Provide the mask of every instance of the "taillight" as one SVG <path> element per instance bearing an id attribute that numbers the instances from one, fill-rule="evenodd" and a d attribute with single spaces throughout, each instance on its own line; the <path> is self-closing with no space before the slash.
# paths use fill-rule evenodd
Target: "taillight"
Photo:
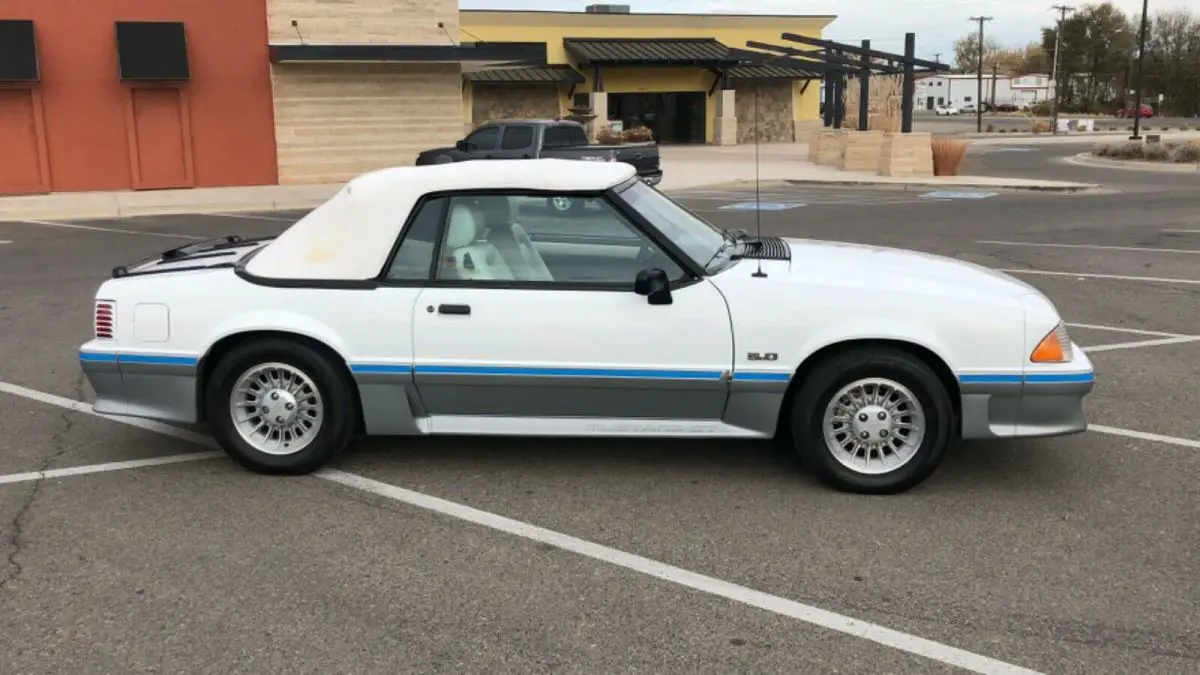
<path id="1" fill-rule="evenodd" d="M 95 305 L 94 326 L 94 334 L 97 339 L 113 339 L 115 336 L 115 315 L 116 303 L 111 301 L 103 300 L 97 300 Z"/>

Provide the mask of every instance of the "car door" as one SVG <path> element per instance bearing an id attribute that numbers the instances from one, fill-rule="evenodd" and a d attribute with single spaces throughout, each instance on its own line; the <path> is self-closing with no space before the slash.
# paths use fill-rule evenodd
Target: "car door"
<path id="1" fill-rule="evenodd" d="M 472 132 L 464 139 L 466 146 L 465 152 L 473 159 L 492 159 L 499 148 L 501 125 L 485 125 Z"/>
<path id="2" fill-rule="evenodd" d="M 534 157 L 536 142 L 536 127 L 531 124 L 510 124 L 503 127 L 503 132 L 500 139 L 499 148 L 491 155 L 496 159 L 529 159 Z"/>
<path id="3" fill-rule="evenodd" d="M 725 406 L 733 348 L 729 315 L 722 294 L 707 280 L 694 278 L 606 198 L 568 195 L 586 202 L 577 216 L 560 213 L 546 206 L 547 196 L 493 194 L 452 196 L 433 278 L 417 299 L 413 320 L 414 382 L 435 431 L 440 416 L 488 416 L 487 429 L 523 418 L 527 429 L 531 419 L 574 418 L 605 420 L 720 420 Z M 645 266 L 664 269 L 673 283 L 671 304 L 649 304 L 647 297 L 634 292 L 635 276 Z"/>

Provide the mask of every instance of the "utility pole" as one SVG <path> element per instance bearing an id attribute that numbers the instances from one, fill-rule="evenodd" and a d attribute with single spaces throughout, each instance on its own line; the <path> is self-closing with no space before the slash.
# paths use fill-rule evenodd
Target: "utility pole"
<path id="1" fill-rule="evenodd" d="M 1052 8 L 1060 12 L 1060 17 L 1057 26 L 1051 80 L 1054 87 L 1054 96 L 1052 102 L 1052 133 L 1057 134 L 1058 127 L 1057 123 L 1060 91 L 1059 83 L 1057 77 L 1058 73 L 1059 53 L 1061 42 L 1061 33 L 1066 14 L 1074 11 L 1074 7 L 1063 5 L 1053 5 Z"/>
<path id="2" fill-rule="evenodd" d="M 992 65 L 992 69 L 991 90 L 989 100 L 989 110 L 995 111 L 996 103 L 996 95 L 998 72 L 998 63 L 994 61 Z M 1011 72 L 1010 74 L 1010 80 L 1011 78 Z"/>
<path id="3" fill-rule="evenodd" d="M 935 53 L 935 62 L 940 63 L 940 59 L 941 53 L 939 52 L 937 53 Z"/>
<path id="4" fill-rule="evenodd" d="M 992 20 L 992 17 L 980 16 L 972 16 L 969 20 L 978 22 L 978 50 L 977 73 L 977 91 L 976 104 L 977 132 L 982 132 L 982 102 L 983 92 L 982 81 L 984 50 L 984 33 L 983 28 L 984 22 Z"/>
<path id="5" fill-rule="evenodd" d="M 1137 83 L 1135 91 L 1134 120 L 1134 130 L 1130 140 L 1141 140 L 1139 133 L 1140 127 L 1141 107 L 1143 83 L 1143 67 L 1147 26 L 1147 20 L 1148 0 L 1143 0 L 1142 14 L 1140 23 L 1139 48 L 1137 74 Z"/>

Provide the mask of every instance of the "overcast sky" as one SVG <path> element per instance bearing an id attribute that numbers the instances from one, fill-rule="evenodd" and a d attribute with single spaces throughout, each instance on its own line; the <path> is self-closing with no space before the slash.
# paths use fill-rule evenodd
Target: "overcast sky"
<path id="1" fill-rule="evenodd" d="M 873 47 L 902 53 L 904 32 L 915 32 L 918 57 L 931 58 L 940 51 L 943 62 L 953 60 L 953 41 L 977 27 L 968 17 L 981 15 L 994 17 L 984 27 L 986 34 L 993 35 L 1006 46 L 1017 46 L 1040 39 L 1040 27 L 1052 25 L 1057 15 L 1050 5 L 1057 4 L 1079 7 L 1086 3 L 1071 0 L 680 0 L 609 0 L 609 4 L 629 4 L 634 12 L 803 14 L 838 15 L 824 35 L 831 39 L 855 42 L 871 38 Z M 460 0 L 461 9 L 583 10 L 591 0 Z M 1151 17 L 1159 9 L 1186 8 L 1200 15 L 1200 0 L 1152 0 L 1149 4 Z M 1114 0 L 1113 4 L 1132 17 L 1141 12 L 1141 0 Z"/>

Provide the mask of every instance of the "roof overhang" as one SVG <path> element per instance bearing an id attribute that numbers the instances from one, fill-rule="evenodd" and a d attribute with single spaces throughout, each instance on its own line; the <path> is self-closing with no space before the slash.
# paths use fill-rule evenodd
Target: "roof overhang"
<path id="1" fill-rule="evenodd" d="M 591 38 L 567 37 L 562 40 L 566 51 L 584 67 L 692 67 L 719 68 L 737 65 L 741 60 L 730 52 L 730 48 L 714 38 L 674 38 L 670 37 L 622 38 Z"/>
<path id="2" fill-rule="evenodd" d="M 585 83 L 585 77 L 569 65 L 559 64 L 515 68 L 492 68 L 476 70 L 464 73 L 467 80 L 479 84 L 505 84 L 518 85 L 541 84 L 569 84 L 576 85 Z"/>
<path id="3" fill-rule="evenodd" d="M 370 44 L 274 44 L 269 47 L 270 61 L 274 64 L 319 63 L 457 63 L 467 68 L 511 67 L 544 65 L 546 61 L 546 46 L 544 42 L 466 42 L 456 45 Z"/>

